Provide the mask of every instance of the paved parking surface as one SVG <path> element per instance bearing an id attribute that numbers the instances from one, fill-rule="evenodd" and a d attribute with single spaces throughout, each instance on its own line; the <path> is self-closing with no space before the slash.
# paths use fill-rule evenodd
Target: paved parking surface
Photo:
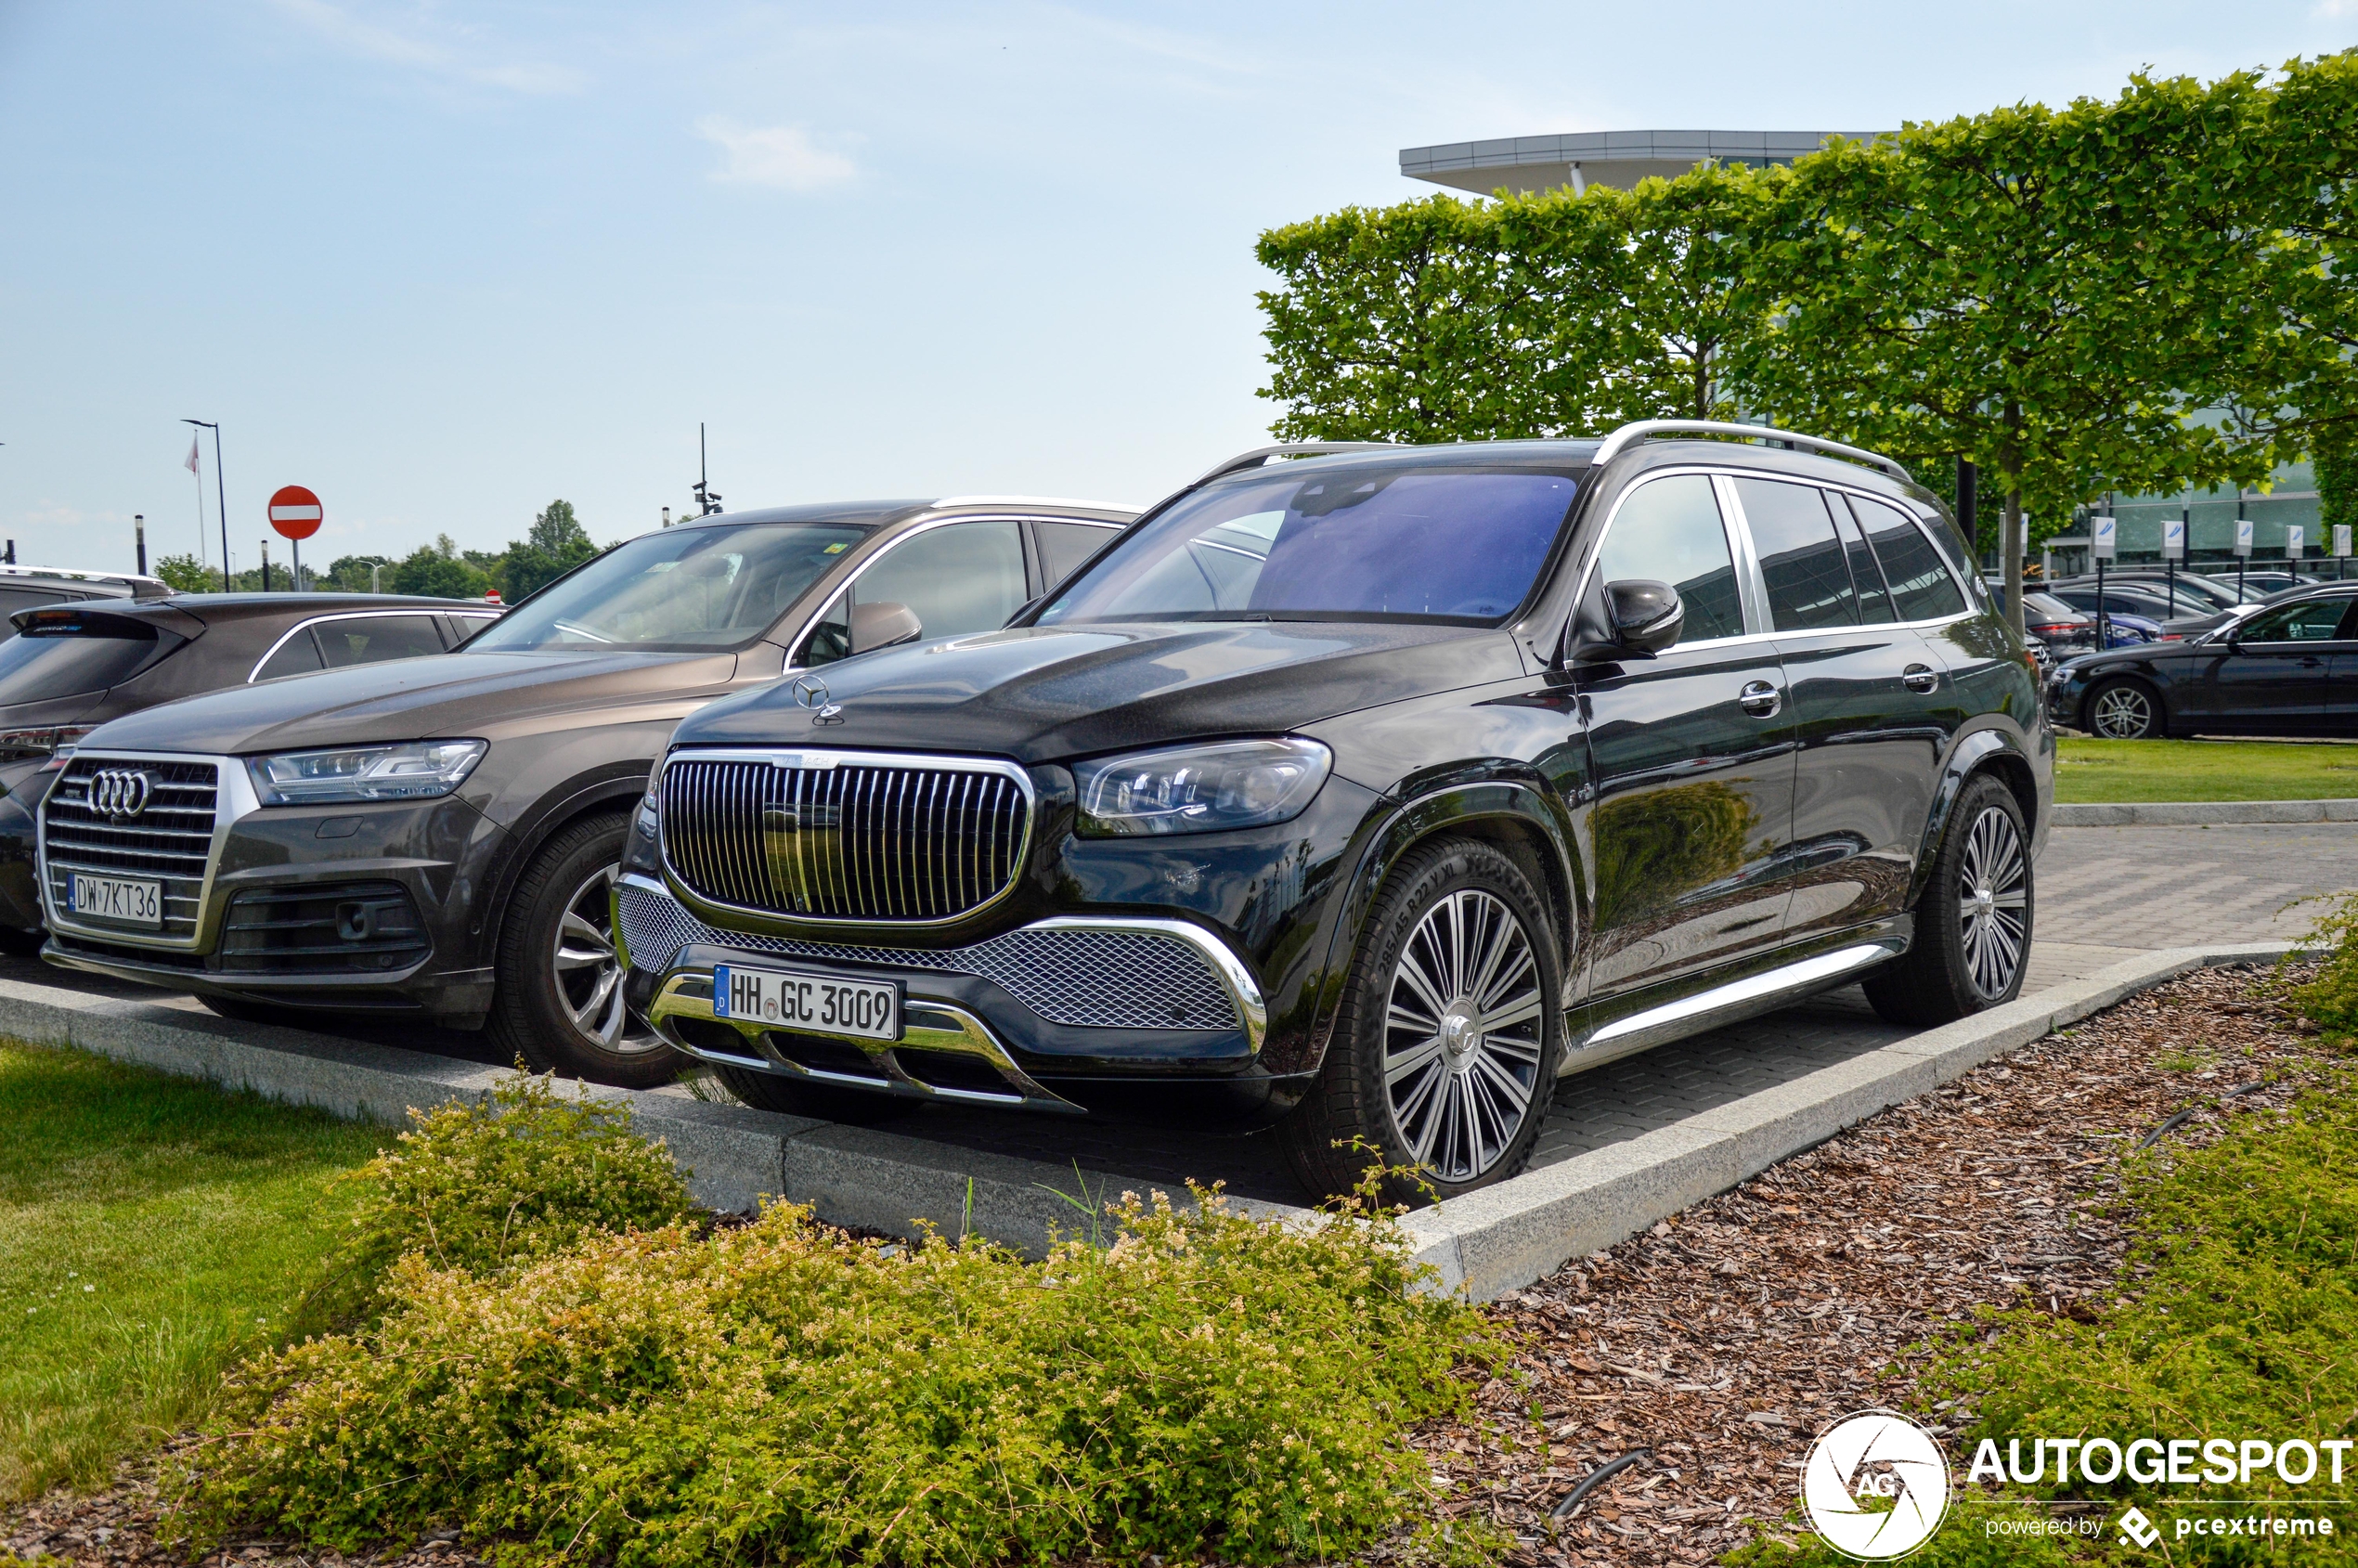
<path id="1" fill-rule="evenodd" d="M 2037 930 L 2027 991 L 2083 976 L 2143 951 L 2204 941 L 2293 940 L 2308 928 L 2310 912 L 2285 907 L 2314 894 L 2358 887 L 2358 823 L 2244 826 L 2057 829 L 2039 862 Z M 1543 1165 L 1622 1141 L 1890 1043 L 1907 1032 L 1878 1020 L 1855 985 L 1766 1017 L 1595 1069 L 1561 1084 L 1535 1160 Z M 1186 1178 L 1224 1181 L 1235 1193 L 1285 1202 L 1302 1200 L 1270 1134 L 1217 1138 L 1074 1119 L 922 1108 L 891 1124 L 896 1132 L 1069 1169 L 1077 1165 L 1174 1187 Z M 349 1031 L 382 1043 L 491 1062 L 483 1035 L 410 1028 Z M 33 960 L 0 960 L 0 975 L 161 998 L 161 994 L 47 968 Z"/>

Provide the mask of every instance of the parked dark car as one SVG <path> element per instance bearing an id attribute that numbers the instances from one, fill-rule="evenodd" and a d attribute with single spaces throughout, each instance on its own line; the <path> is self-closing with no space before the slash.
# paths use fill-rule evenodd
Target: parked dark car
<path id="1" fill-rule="evenodd" d="M 2078 657 L 2064 663 L 2049 679 L 2045 694 L 2053 720 L 2106 738 L 2131 739 L 2217 733 L 2358 733 L 2358 583 L 2320 586 L 2182 640 Z"/>
<path id="2" fill-rule="evenodd" d="M 163 581 L 150 577 L 54 567 L 0 564 L 0 640 L 14 634 L 10 619 L 17 611 L 71 604 L 92 600 L 144 600 L 163 598 L 173 591 Z"/>
<path id="3" fill-rule="evenodd" d="M 2101 598 L 2107 620 L 2127 614 L 2161 626 L 2174 619 L 2185 617 L 2198 609 L 2204 615 L 2222 614 L 2205 603 L 2198 606 L 2182 598 L 2173 613 L 2157 586 L 2142 583 L 2125 584 L 2107 581 Z M 2043 590 L 2061 603 L 2092 617 L 2100 598 L 2092 583 L 2061 584 Z"/>
<path id="4" fill-rule="evenodd" d="M 2166 617 L 2226 609 L 2239 603 L 2256 602 L 2262 596 L 2256 589 L 2238 596 L 2230 572 L 2225 580 L 2187 570 L 2170 572 L 2154 564 L 2108 569 L 2104 579 L 2108 601 L 2113 589 L 2124 589 L 2161 602 Z M 2097 579 L 2092 573 L 2039 585 L 2049 591 L 2095 589 Z"/>
<path id="5" fill-rule="evenodd" d="M 306 671 L 444 652 L 500 611 L 477 602 L 334 593 L 170 596 L 159 593 L 91 595 L 16 611 L 7 620 L 12 638 L 0 643 L 0 942 L 29 949 L 37 944 L 45 919 L 34 865 L 39 800 L 77 745 L 97 726 L 118 717 L 189 695 Z"/>
<path id="6" fill-rule="evenodd" d="M 2042 591 L 2026 591 L 2024 601 L 2027 635 L 2045 644 L 2058 658 L 2096 647 L 2095 616 L 2074 607 L 2060 597 Z M 2127 612 L 2108 596 L 2105 613 L 2107 646 L 2131 645 L 2158 640 L 2161 628 L 2158 622 Z"/>
<path id="7" fill-rule="evenodd" d="M 680 1065 L 667 1045 L 628 1017 L 609 935 L 612 885 L 628 813 L 678 720 L 710 699 L 922 632 L 991 630 L 1134 515 L 1088 505 L 978 499 L 786 508 L 717 516 L 625 541 L 525 600 L 455 653 L 374 668 L 334 670 L 193 699 L 114 721 L 91 734 L 62 771 L 42 810 L 43 875 L 53 963 L 188 991 L 230 1017 L 359 1013 L 493 1029 L 501 1053 L 570 1074 L 641 1086 L 667 1080 Z"/>
<path id="8" fill-rule="evenodd" d="M 1557 1076 L 1863 978 L 1877 1008 L 1912 1023 L 1950 1019 L 2016 995 L 2031 927 L 2031 859 L 2049 813 L 2053 750 L 2025 645 L 1994 612 L 1940 503 L 1885 459 L 1757 427 L 1669 422 L 1585 439 L 1247 455 L 1159 505 L 1063 589 L 996 634 L 897 648 L 704 708 L 682 724 L 633 824 L 616 900 L 633 996 L 661 1030 L 756 1106 L 858 1120 L 917 1099 L 1281 1126 L 1296 1173 L 1316 1192 L 1350 1186 L 1371 1147 L 1455 1194 L 1512 1173 L 1529 1156 Z M 1679 435 L 1768 436 L 1806 450 L 1776 449 Z"/>

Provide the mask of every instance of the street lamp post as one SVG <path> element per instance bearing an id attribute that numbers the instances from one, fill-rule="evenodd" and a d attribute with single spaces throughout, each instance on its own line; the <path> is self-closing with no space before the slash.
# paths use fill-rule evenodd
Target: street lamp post
<path id="1" fill-rule="evenodd" d="M 217 508 L 221 525 L 224 560 L 224 592 L 232 591 L 234 586 L 230 577 L 228 535 L 227 526 L 226 485 L 222 476 L 220 430 L 218 422 L 184 418 L 183 422 L 212 431 L 215 446 L 215 469 L 217 491 Z"/>

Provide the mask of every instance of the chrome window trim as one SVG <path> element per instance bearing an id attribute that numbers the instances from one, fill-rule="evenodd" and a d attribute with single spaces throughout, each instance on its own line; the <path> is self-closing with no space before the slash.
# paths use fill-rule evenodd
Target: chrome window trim
<path id="1" fill-rule="evenodd" d="M 656 843 L 669 896 L 713 925 L 706 911 L 742 917 L 756 923 L 750 928 L 760 934 L 795 935 L 787 927 L 850 927 L 881 930 L 922 930 L 954 925 L 976 917 L 1011 896 L 1023 879 L 1036 831 L 1039 811 L 1036 788 L 1027 770 L 1009 759 L 985 757 L 813 747 L 765 746 L 674 747 L 662 758 L 667 803 L 669 797 L 668 771 L 675 761 L 767 762 L 774 767 L 828 770 L 844 765 L 994 773 L 1015 781 L 1026 805 L 1024 833 L 1011 857 L 1013 871 L 1005 886 L 989 899 L 955 915 L 935 920 L 849 919 L 811 915 L 792 915 L 709 901 L 695 892 L 672 865 L 659 810 Z"/>
<path id="2" fill-rule="evenodd" d="M 256 662 L 244 683 L 253 683 L 259 677 L 261 671 L 282 647 L 297 634 L 329 622 L 366 618 L 427 618 L 451 613 L 438 610 L 403 608 L 387 610 L 366 610 L 333 613 L 315 616 L 296 623 L 280 635 Z M 497 620 L 496 615 L 482 618 Z M 328 667 L 323 664 L 322 668 L 349 667 Z"/>
<path id="3" fill-rule="evenodd" d="M 850 591 L 868 570 L 914 538 L 942 527 L 970 523 L 1011 521 L 1020 525 L 1027 521 L 1081 522 L 1118 529 L 1127 525 L 1094 524 L 1094 520 L 1056 517 L 1043 517 L 1031 512 L 994 512 L 959 513 L 926 519 L 911 526 L 853 566 L 784 644 L 788 648 L 784 667 L 788 672 L 811 667 L 799 662 L 815 629 L 838 600 Z"/>
<path id="4" fill-rule="evenodd" d="M 181 952 L 203 952 L 215 908 L 216 883 L 224 845 L 239 821 L 262 808 L 242 758 L 227 756 L 78 748 L 72 758 L 104 761 L 210 763 L 216 767 L 215 821 L 199 895 L 199 904 L 192 935 L 186 940 L 79 923 L 59 914 L 52 894 L 46 831 L 46 799 L 36 814 L 36 875 L 45 915 L 50 930 L 117 944 Z"/>

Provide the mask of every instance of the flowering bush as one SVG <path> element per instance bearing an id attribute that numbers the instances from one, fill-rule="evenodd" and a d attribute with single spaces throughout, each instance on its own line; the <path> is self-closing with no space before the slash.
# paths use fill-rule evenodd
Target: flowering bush
<path id="1" fill-rule="evenodd" d="M 637 1565 L 805 1559 L 925 1565 L 1146 1551 L 1260 1562 L 1350 1551 L 1419 1512 L 1429 1480 L 1400 1435 L 1409 1423 L 1463 1406 L 1460 1362 L 1495 1359 L 1499 1345 L 1465 1305 L 1414 1292 L 1420 1275 L 1388 1217 L 1354 1212 L 1310 1228 L 1247 1219 L 1207 1192 L 1193 1208 L 1124 1198 L 1109 1250 L 1069 1241 L 1036 1263 L 977 1240 L 890 1248 L 849 1238 L 782 1204 L 749 1225 L 704 1233 L 685 1223 L 622 1231 L 644 1208 L 624 1206 L 605 1226 L 498 1220 L 508 1194 L 576 1191 L 589 1168 L 572 1135 L 487 1136 L 504 1120 L 459 1111 L 427 1122 L 383 1169 L 370 1238 L 404 1238 L 370 1322 L 250 1363 L 180 1481 L 180 1526 L 201 1541 L 238 1529 L 279 1531 L 346 1550 L 454 1524 L 521 1565 L 571 1558 Z M 624 1141 L 592 1116 L 578 1134 L 615 1156 Z M 637 1173 L 654 1201 L 647 1155 L 634 1152 L 604 1167 Z"/>

